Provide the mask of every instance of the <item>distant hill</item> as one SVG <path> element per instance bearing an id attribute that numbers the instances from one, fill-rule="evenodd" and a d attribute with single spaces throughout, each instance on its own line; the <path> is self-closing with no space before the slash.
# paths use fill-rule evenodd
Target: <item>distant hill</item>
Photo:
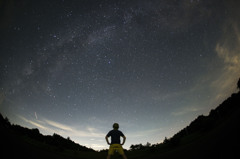
<path id="1" fill-rule="evenodd" d="M 49 135 L 45 136 L 40 133 L 38 129 L 29 129 L 18 125 L 14 125 L 9 122 L 7 118 L 4 118 L 0 113 L 0 127 L 1 137 L 0 135 L 1 141 L 1 151 L 6 154 L 1 156 L 8 156 L 8 158 L 19 157 L 19 156 L 27 158 L 29 157 L 40 158 L 66 158 L 66 155 L 69 159 L 69 152 L 73 153 L 76 152 L 95 152 L 94 150 L 78 144 L 74 142 L 69 138 L 65 138 L 55 133 L 51 136 Z"/>
<path id="2" fill-rule="evenodd" d="M 143 156 L 148 159 L 161 158 L 161 159 L 168 158 L 178 158 L 191 159 L 212 158 L 210 157 L 219 158 L 239 158 L 236 156 L 240 156 L 239 152 L 240 134 L 240 92 L 233 94 L 215 109 L 211 110 L 208 116 L 200 115 L 185 128 L 184 128 L 169 139 L 165 138 L 164 142 L 159 144 L 151 145 L 150 144 L 144 145 L 132 145 L 129 153 L 133 155 L 132 159 L 133 158 L 143 158 Z"/>
<path id="3" fill-rule="evenodd" d="M 240 157 L 239 151 L 240 135 L 240 92 L 233 94 L 215 109 L 211 110 L 208 116 L 200 115 L 186 127 L 177 133 L 172 137 L 168 139 L 166 138 L 163 143 L 151 145 L 149 142 L 145 145 L 140 144 L 131 146 L 129 151 L 126 152 L 128 158 L 133 159 L 172 159 L 181 158 L 188 159 L 219 158 L 217 159 L 227 158 L 231 159 Z M 14 125 L 9 122 L 7 118 L 4 119 L 0 113 L 0 128 L 1 136 L 0 134 L 1 144 L 1 155 L 7 158 L 16 158 L 14 157 L 41 159 L 53 158 L 62 159 L 66 158 L 71 159 L 101 159 L 106 158 L 107 153 L 106 149 L 100 152 L 97 152 L 84 146 L 82 146 L 70 140 L 70 138 L 66 139 L 57 134 L 53 134 L 52 136 L 45 136 L 39 133 L 39 129 L 32 129 L 24 128 L 18 125 Z M 240 90 L 240 79 L 237 86 Z M 113 158 L 121 158 L 118 156 L 113 156 Z"/>

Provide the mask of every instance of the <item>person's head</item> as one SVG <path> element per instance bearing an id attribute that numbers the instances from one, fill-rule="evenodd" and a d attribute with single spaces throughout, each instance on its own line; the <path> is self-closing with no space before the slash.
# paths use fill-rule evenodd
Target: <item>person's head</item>
<path id="1" fill-rule="evenodd" d="M 118 130 L 119 128 L 119 124 L 118 123 L 114 123 L 113 126 L 114 130 Z"/>

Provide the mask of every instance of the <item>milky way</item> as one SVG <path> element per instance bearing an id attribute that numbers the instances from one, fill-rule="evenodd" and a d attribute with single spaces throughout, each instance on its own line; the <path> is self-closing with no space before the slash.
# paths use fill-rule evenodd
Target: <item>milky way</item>
<path id="1" fill-rule="evenodd" d="M 12 123 L 31 128 L 38 128 L 42 134 L 57 133 L 65 137 L 69 136 L 74 141 L 95 149 L 107 148 L 104 138 L 114 122 L 119 122 L 121 131 L 127 136 L 126 149 L 132 144 L 145 143 L 159 143 L 166 137 L 170 137 L 188 124 L 199 115 L 206 114 L 236 90 L 236 84 L 240 74 L 240 19 L 239 2 L 222 0 L 204 1 L 198 0 L 160 1 L 93 1 L 89 0 L 71 1 L 58 0 L 52 1 L 20 1 L 3 1 L 0 5 L 1 10 L 0 37 L 0 94 L 0 110 L 3 115 L 8 117 Z"/>

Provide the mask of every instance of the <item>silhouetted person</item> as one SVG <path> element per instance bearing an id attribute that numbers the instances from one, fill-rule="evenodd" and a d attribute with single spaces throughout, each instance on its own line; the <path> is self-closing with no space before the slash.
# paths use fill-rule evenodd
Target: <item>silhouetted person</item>
<path id="1" fill-rule="evenodd" d="M 108 145 L 110 145 L 108 153 L 107 159 L 110 159 L 112 154 L 113 155 L 116 151 L 117 152 L 125 159 L 127 159 L 126 155 L 124 153 L 122 146 L 125 143 L 126 139 L 125 135 L 120 131 L 117 129 L 119 129 L 119 125 L 118 123 L 114 123 L 113 126 L 113 130 L 109 131 L 105 138 Z M 111 143 L 109 143 L 108 137 L 111 137 Z M 123 139 L 123 142 L 121 143 L 120 137 L 124 138 Z"/>

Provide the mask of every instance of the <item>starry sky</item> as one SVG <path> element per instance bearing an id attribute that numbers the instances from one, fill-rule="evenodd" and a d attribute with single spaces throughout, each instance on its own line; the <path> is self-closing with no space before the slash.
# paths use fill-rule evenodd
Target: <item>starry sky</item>
<path id="1" fill-rule="evenodd" d="M 237 90 L 236 83 L 240 76 L 240 1 L 228 0 L 130 0 L 38 0 L 1 0 L 0 5 L 0 113 L 9 118 L 10 122 L 29 128 L 38 128 L 43 135 L 59 134 L 64 137 L 69 137 L 75 142 L 97 150 L 108 148 L 104 138 L 114 122 L 118 122 L 127 139 L 124 148 L 128 149 L 132 144 L 161 143 L 165 137 L 170 137 L 186 126 L 200 114 L 207 115 L 211 109 L 215 108 L 225 99 Z"/>

